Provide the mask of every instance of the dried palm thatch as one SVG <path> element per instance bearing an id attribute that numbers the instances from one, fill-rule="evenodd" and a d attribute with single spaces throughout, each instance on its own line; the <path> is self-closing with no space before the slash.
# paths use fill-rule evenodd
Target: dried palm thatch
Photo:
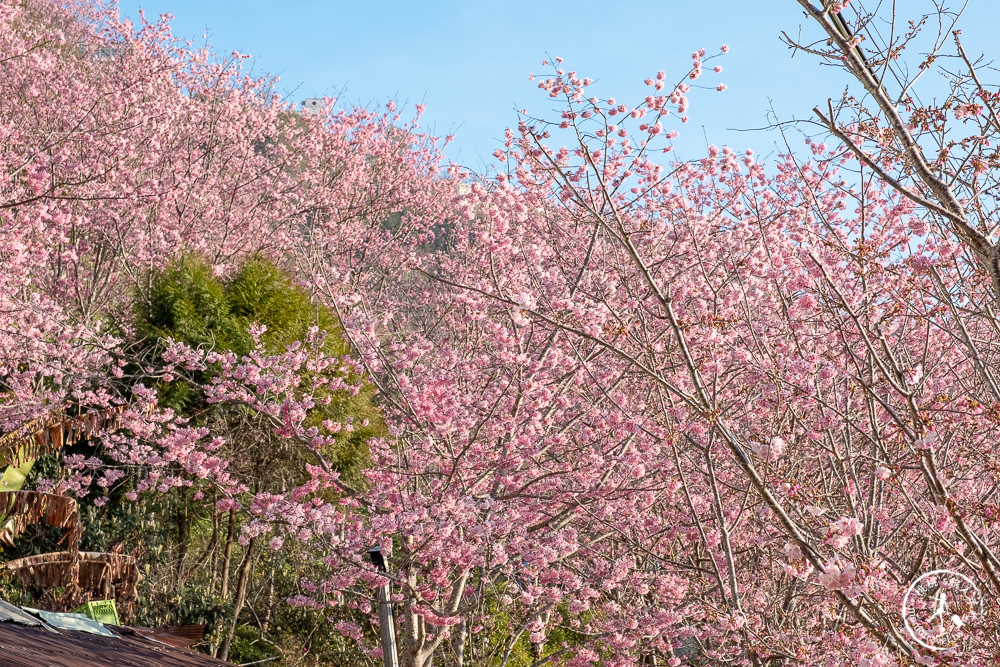
<path id="1" fill-rule="evenodd" d="M 50 525 L 67 529 L 68 551 L 26 557 L 8 562 L 5 567 L 24 585 L 35 585 L 48 592 L 61 587 L 66 592 L 58 598 L 58 606 L 72 606 L 94 599 L 115 599 L 127 612 L 134 604 L 139 574 L 135 559 L 122 553 L 78 552 L 82 528 L 76 502 L 68 497 L 30 491 L 0 492 L 0 543 L 13 544 L 14 538 L 23 533 L 27 526 L 44 521 Z M 124 405 L 72 417 L 57 412 L 35 419 L 0 437 L 0 460 L 17 467 L 50 452 L 105 430 L 120 429 Z"/>
<path id="2" fill-rule="evenodd" d="M 70 497 L 33 491 L 0 492 L 0 522 L 0 543 L 13 546 L 15 538 L 23 533 L 28 526 L 45 521 L 48 525 L 65 529 L 67 533 L 67 549 L 71 552 L 77 551 L 82 533 L 82 524 L 80 520 L 76 501 Z"/>
<path id="3" fill-rule="evenodd" d="M 33 585 L 49 590 L 60 587 L 65 588 L 67 604 L 75 605 L 89 600 L 102 599 L 115 599 L 119 606 L 130 607 L 134 603 L 139 575 L 136 559 L 126 554 L 91 552 L 75 552 L 65 551 L 27 557 L 8 562 L 5 567 L 13 573 L 22 585 Z"/>
<path id="4" fill-rule="evenodd" d="M 16 465 L 54 451 L 104 430 L 114 430 L 120 428 L 124 406 L 114 406 L 106 409 L 89 412 L 83 415 L 68 417 L 60 411 L 26 422 L 13 431 L 0 436 L 0 459 Z"/>

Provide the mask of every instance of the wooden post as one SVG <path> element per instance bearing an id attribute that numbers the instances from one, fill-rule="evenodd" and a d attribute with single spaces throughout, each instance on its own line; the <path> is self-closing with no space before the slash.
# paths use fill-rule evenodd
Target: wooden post
<path id="1" fill-rule="evenodd" d="M 377 603 L 383 652 L 383 667 L 399 667 L 395 633 L 395 624 L 391 601 L 391 595 L 389 581 L 377 590 Z M 380 546 L 374 546 L 368 552 L 371 561 L 380 572 L 387 572 L 385 558 L 388 554 L 383 555 Z"/>

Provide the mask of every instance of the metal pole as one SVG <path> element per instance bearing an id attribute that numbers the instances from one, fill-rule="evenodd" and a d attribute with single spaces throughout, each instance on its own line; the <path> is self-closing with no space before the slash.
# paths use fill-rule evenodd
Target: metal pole
<path id="1" fill-rule="evenodd" d="M 395 624 L 391 602 L 390 583 L 386 583 L 377 590 L 377 603 L 380 625 L 383 654 L 383 667 L 399 667 L 395 633 Z M 384 556 L 379 545 L 367 551 L 371 561 L 379 571 L 386 572 L 386 565 Z"/>

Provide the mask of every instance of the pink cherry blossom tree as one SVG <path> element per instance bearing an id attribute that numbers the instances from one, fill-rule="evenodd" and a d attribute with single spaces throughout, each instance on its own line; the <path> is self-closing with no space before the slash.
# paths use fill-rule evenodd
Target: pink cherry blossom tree
<path id="1" fill-rule="evenodd" d="M 932 57 L 952 43 L 959 73 L 942 105 L 920 105 L 899 60 L 927 21 L 902 26 L 883 44 L 872 15 L 854 5 L 801 3 L 823 30 L 816 44 L 799 46 L 846 66 L 867 94 L 817 108 L 822 131 L 835 139 L 765 166 L 750 152 L 712 147 L 701 161 L 676 162 L 669 151 L 698 87 L 724 92 L 701 49 L 678 82 L 658 71 L 641 101 L 604 99 L 557 58 L 537 85 L 563 108 L 554 118 L 521 117 L 498 154 L 499 171 L 477 180 L 455 166 L 441 173 L 435 145 L 394 109 L 299 116 L 241 71 L 238 56 L 223 61 L 171 39 L 166 20 L 135 28 L 104 7 L 30 1 L 0 11 L 0 44 L 11 65 L 0 72 L 0 128 L 5 138 L 1 202 L 4 420 L 8 429 L 50 409 L 118 403 L 129 330 L 108 331 L 97 319 L 125 312 L 154 268 L 178 247 L 202 253 L 223 273 L 244 254 L 269 253 L 337 313 L 356 356 L 330 359 L 318 344 L 321 332 L 277 355 L 259 349 L 245 358 L 173 345 L 168 368 L 143 368 L 139 375 L 163 377 L 213 362 L 223 371 L 205 390 L 213 401 L 242 405 L 312 452 L 314 462 L 289 492 L 250 494 L 217 453 L 216 434 L 179 423 L 137 385 L 123 430 L 105 437 L 106 448 L 150 490 L 200 480 L 226 492 L 251 515 L 243 539 L 297 540 L 329 571 L 292 602 L 327 610 L 344 636 L 369 641 L 337 608 L 370 610 L 373 589 L 389 581 L 397 604 L 403 664 L 549 664 L 988 664 L 997 653 L 996 456 L 998 324 L 992 174 L 993 92 L 951 32 L 932 39 Z M 308 425 L 309 410 L 331 392 L 358 390 L 346 377 L 359 369 L 376 385 L 390 435 L 370 443 L 372 465 L 361 488 L 345 484 L 325 461 L 324 448 L 345 424 Z M 981 596 L 948 631 L 907 619 L 906 593 L 920 574 L 943 568 L 970 578 Z M 376 543 L 389 558 L 386 572 L 377 571 L 365 554 Z M 180 463 L 188 477 L 164 475 Z"/>
<path id="2" fill-rule="evenodd" d="M 573 664 L 625 664 L 637 658 L 759 664 L 985 664 L 997 651 L 992 633 L 997 611 L 986 598 L 940 646 L 932 641 L 938 628 L 908 629 L 904 599 L 918 574 L 943 567 L 963 572 L 984 591 L 995 591 L 991 370 L 996 328 L 989 277 L 956 220 L 931 226 L 936 211 L 919 184 L 908 192 L 873 168 L 867 155 L 813 142 L 810 160 L 785 155 L 770 174 L 751 154 L 713 148 L 701 162 L 659 164 L 653 156 L 668 150 L 670 117 L 687 112 L 688 82 L 668 87 L 663 74 L 649 80 L 651 95 L 634 106 L 589 96 L 587 81 L 557 63 L 539 86 L 566 104 L 559 119 L 524 118 L 499 156 L 509 171 L 457 193 L 449 253 L 411 256 L 406 266 L 352 265 L 347 284 L 323 280 L 319 290 L 334 305 L 385 399 L 395 439 L 374 447 L 371 498 L 384 508 L 370 536 L 395 535 L 393 580 L 402 592 L 406 664 L 424 665 L 447 639 L 455 656 L 489 650 L 472 635 L 493 595 L 512 617 L 498 660 L 508 660 L 519 636 L 527 634 L 539 661 L 566 658 Z M 551 647 L 546 636 L 567 628 L 577 641 Z M 346 567 L 330 584 L 345 591 L 354 577 Z M 705 53 L 696 51 L 689 81 L 700 76 Z M 885 155 L 874 161 L 918 173 Z"/>

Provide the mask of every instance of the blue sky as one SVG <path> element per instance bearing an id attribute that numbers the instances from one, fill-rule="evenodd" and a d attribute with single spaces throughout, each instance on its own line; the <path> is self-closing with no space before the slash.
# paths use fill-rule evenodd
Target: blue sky
<path id="1" fill-rule="evenodd" d="M 505 128 L 516 125 L 516 108 L 543 117 L 555 106 L 527 75 L 544 71 L 539 63 L 547 56 L 561 56 L 566 68 L 595 79 L 594 94 L 633 103 L 647 94 L 642 80 L 663 68 L 674 81 L 685 73 L 692 52 L 702 46 L 712 53 L 725 42 L 731 53 L 710 63 L 723 66 L 722 74 L 709 73 L 701 80 L 713 87 L 721 81 L 729 87 L 723 94 L 710 89 L 691 96 L 690 123 L 679 127 L 678 155 L 687 158 L 700 156 L 708 142 L 768 154 L 782 138 L 774 132 L 734 132 L 767 125 L 771 107 L 782 120 L 811 115 L 811 108 L 841 94 L 848 80 L 803 53 L 794 58 L 779 38 L 780 33 L 817 35 L 794 0 L 676 0 L 599 2 L 591 0 L 467 0 L 380 1 L 302 0 L 281 3 L 270 0 L 120 0 L 121 13 L 135 19 L 141 6 L 152 20 L 162 13 L 172 13 L 175 35 L 200 40 L 204 32 L 220 54 L 235 50 L 253 55 L 255 72 L 280 75 L 278 91 L 296 101 L 309 97 L 338 96 L 341 104 L 378 105 L 392 99 L 411 104 L 426 103 L 423 127 L 437 135 L 456 134 L 447 158 L 480 170 L 493 160 L 491 153 L 500 146 Z M 960 25 L 968 51 L 980 52 L 991 47 L 1000 12 L 993 0 L 972 0 Z M 909 0 L 901 4 L 918 11 L 924 2 Z"/>

